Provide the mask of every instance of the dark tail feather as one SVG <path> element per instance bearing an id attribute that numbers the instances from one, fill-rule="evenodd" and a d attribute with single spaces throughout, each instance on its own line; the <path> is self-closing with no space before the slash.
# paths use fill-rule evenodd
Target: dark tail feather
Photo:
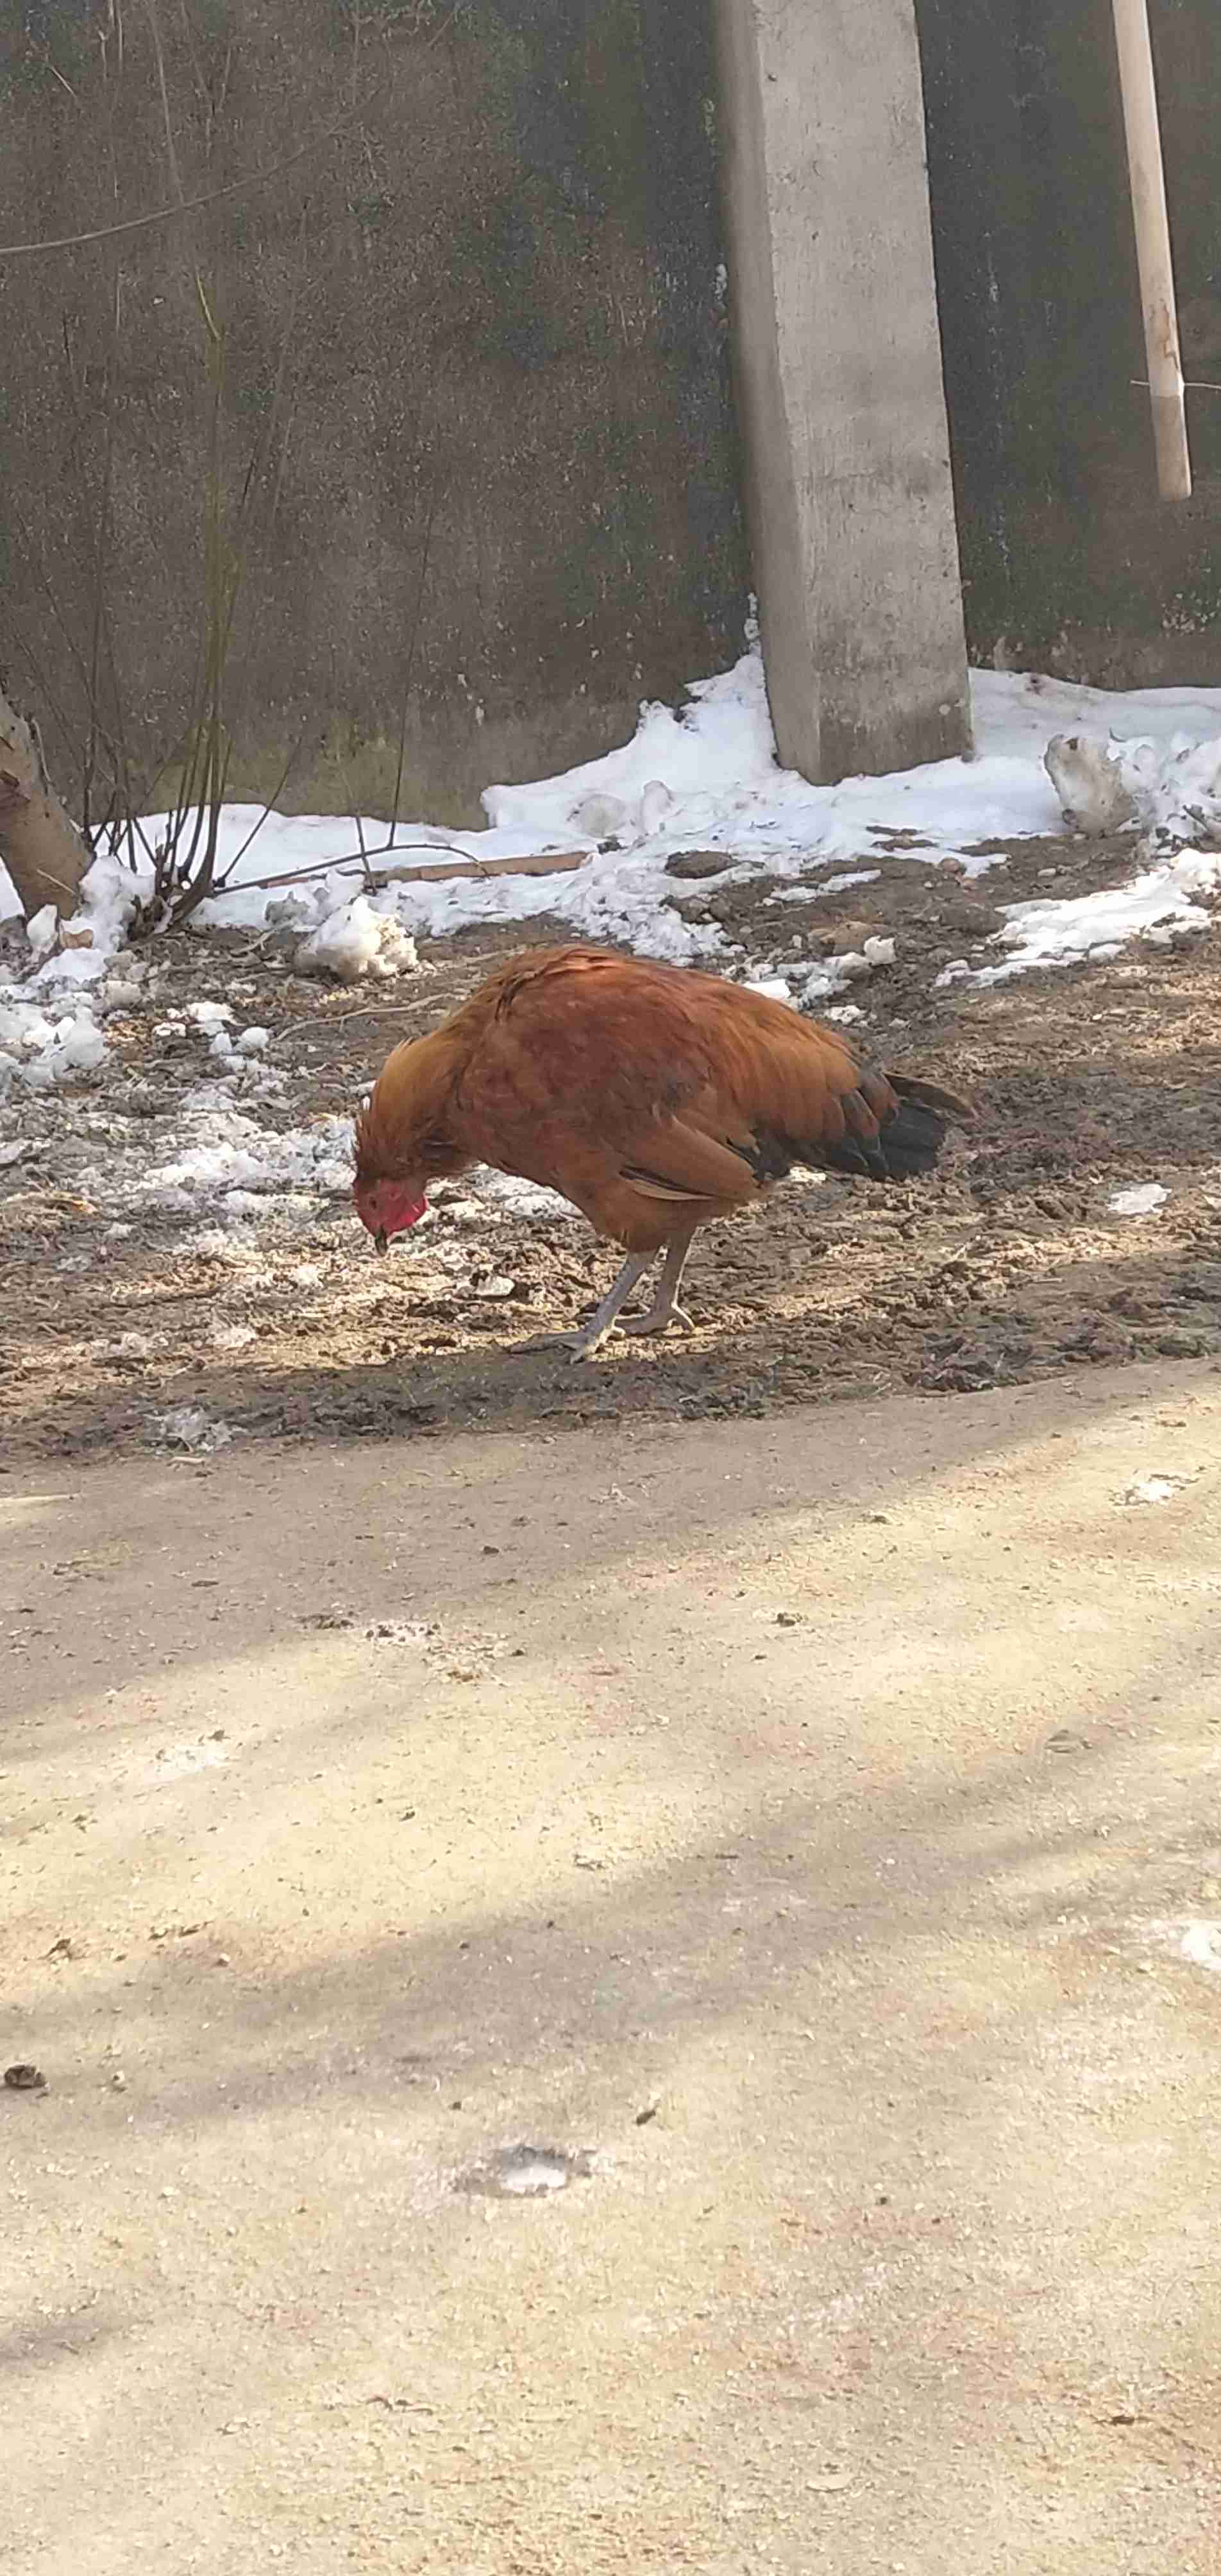
<path id="1" fill-rule="evenodd" d="M 935 1085 L 889 1072 L 886 1078 L 898 1099 L 898 1107 L 882 1122 L 876 1139 L 848 1132 L 840 1145 L 824 1150 L 820 1158 L 826 1168 L 880 1180 L 906 1180 L 933 1170 L 950 1124 L 969 1124 L 974 1114 L 967 1103 Z"/>

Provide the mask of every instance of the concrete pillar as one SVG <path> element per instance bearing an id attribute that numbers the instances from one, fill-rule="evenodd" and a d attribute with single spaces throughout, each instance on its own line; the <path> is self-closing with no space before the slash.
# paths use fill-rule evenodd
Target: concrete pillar
<path id="1" fill-rule="evenodd" d="M 890 770 L 963 752 L 971 742 L 961 593 L 932 254 L 922 87 L 913 0 L 717 0 L 733 325 L 755 568 L 769 694 L 781 761 L 816 781 Z"/>

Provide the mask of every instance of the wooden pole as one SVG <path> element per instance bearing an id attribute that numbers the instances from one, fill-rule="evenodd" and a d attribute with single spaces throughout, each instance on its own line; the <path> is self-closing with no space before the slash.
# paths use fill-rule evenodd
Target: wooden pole
<path id="1" fill-rule="evenodd" d="M 1159 491 L 1165 500 L 1186 500 L 1192 493 L 1192 477 L 1186 428 L 1175 288 L 1156 88 L 1147 0 L 1113 0 L 1143 314 Z"/>

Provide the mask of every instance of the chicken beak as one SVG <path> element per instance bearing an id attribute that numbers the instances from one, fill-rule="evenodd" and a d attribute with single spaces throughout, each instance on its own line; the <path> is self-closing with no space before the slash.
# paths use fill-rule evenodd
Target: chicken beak
<path id="1" fill-rule="evenodd" d="M 386 1255 L 388 1251 L 388 1238 L 386 1229 L 383 1227 L 378 1229 L 374 1236 L 374 1250 L 380 1255 Z"/>

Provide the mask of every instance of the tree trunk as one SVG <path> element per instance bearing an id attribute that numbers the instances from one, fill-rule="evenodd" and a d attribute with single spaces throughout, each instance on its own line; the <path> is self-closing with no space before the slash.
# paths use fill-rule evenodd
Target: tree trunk
<path id="1" fill-rule="evenodd" d="M 76 910 L 82 878 L 91 863 L 92 854 L 50 785 L 36 725 L 16 711 L 0 689 L 0 856 L 13 879 L 26 921 L 50 904 L 61 917 Z"/>

